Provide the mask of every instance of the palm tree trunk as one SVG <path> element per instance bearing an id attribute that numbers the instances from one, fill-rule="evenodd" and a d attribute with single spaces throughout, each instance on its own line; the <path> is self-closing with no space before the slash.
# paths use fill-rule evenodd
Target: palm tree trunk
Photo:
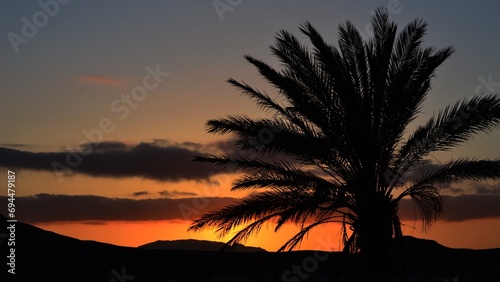
<path id="1" fill-rule="evenodd" d="M 391 276 L 390 253 L 391 242 L 393 233 L 392 224 L 393 213 L 387 204 L 385 204 L 383 199 L 377 200 L 371 197 L 369 208 L 358 213 L 358 220 L 356 228 L 358 236 L 357 241 L 357 245 L 359 249 L 359 265 L 356 281 L 389 281 Z"/>

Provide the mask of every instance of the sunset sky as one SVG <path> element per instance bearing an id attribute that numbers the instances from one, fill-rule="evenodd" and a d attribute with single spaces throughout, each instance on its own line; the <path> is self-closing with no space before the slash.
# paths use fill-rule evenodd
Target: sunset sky
<path id="1" fill-rule="evenodd" d="M 191 238 L 224 241 L 230 238 L 216 238 L 211 230 L 198 233 L 186 232 L 191 220 L 212 209 L 219 208 L 247 195 L 241 192 L 230 192 L 230 185 L 237 175 L 208 165 L 192 162 L 194 156 L 206 153 L 242 154 L 231 146 L 230 136 L 216 136 L 205 132 L 205 121 L 230 114 L 246 114 L 253 117 L 265 115 L 254 104 L 225 82 L 230 77 L 244 81 L 260 89 L 274 93 L 243 58 L 246 53 L 278 67 L 269 47 L 280 29 L 288 30 L 306 42 L 297 27 L 307 19 L 328 41 L 336 45 L 338 25 L 348 19 L 369 37 L 367 25 L 374 9 L 380 6 L 387 7 L 400 28 L 415 18 L 423 18 L 429 25 L 424 44 L 438 47 L 455 46 L 456 52 L 439 69 L 421 116 L 414 124 L 421 123 L 448 104 L 468 96 L 481 93 L 500 93 L 500 1 L 438 1 L 251 1 L 247 0 L 183 1 L 96 1 L 42 0 L 38 1 L 3 1 L 0 5 L 0 76 L 2 82 L 0 112 L 0 182 L 7 182 L 6 169 L 14 170 L 17 176 L 16 197 L 17 219 L 64 235 L 128 246 L 136 246 L 153 241 Z M 424 233 L 411 202 L 403 202 L 401 210 L 405 235 L 431 239 L 449 247 L 472 248 L 500 248 L 500 182 L 490 181 L 478 183 L 461 182 L 444 188 L 445 211 L 429 232 Z M 500 158 L 500 127 L 489 134 L 482 134 L 454 151 L 433 153 L 432 161 L 437 164 L 463 156 L 494 159 Z M 333 225 L 310 233 L 301 249 L 339 250 L 339 226 Z M 271 226 L 246 242 L 274 252 L 298 229 L 288 225 L 275 235 Z M 2 184 L 0 213 L 7 214 L 6 185 Z"/>

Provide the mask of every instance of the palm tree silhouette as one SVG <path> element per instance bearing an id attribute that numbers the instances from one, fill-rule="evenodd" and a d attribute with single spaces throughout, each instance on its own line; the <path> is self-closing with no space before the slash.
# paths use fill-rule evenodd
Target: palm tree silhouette
<path id="1" fill-rule="evenodd" d="M 391 21 L 387 10 L 379 8 L 372 18 L 373 37 L 365 41 L 353 24 L 348 21 L 340 26 L 338 47 L 327 44 L 313 26 L 307 22 L 300 26 L 300 31 L 310 39 L 312 48 L 302 45 L 296 37 L 286 31 L 280 31 L 271 50 L 283 65 L 279 70 L 251 56 L 244 56 L 277 91 L 275 98 L 244 83 L 229 78 L 228 82 L 256 101 L 257 105 L 273 114 L 271 118 L 253 118 L 237 115 L 207 121 L 208 133 L 233 134 L 240 151 L 251 155 L 236 157 L 221 155 L 200 156 L 196 160 L 239 169 L 247 173 L 233 183 L 232 190 L 251 189 L 257 191 L 233 205 L 208 213 L 191 223 L 190 230 L 214 228 L 221 237 L 243 226 L 228 243 L 242 242 L 266 224 L 272 223 L 277 231 L 286 223 L 298 224 L 302 229 L 283 245 L 280 251 L 293 249 L 312 228 L 334 222 L 342 223 L 344 251 L 361 253 L 362 281 L 374 281 L 388 276 L 389 248 L 392 237 L 402 237 L 401 223 L 398 214 L 398 205 L 403 198 L 411 198 L 421 213 L 424 227 L 429 227 L 442 210 L 441 187 L 455 181 L 494 179 L 500 178 L 500 162 L 496 160 L 456 159 L 442 165 L 428 165 L 431 152 L 450 150 L 480 132 L 488 132 L 500 124 L 500 97 L 493 95 L 477 95 L 457 102 L 445 108 L 410 134 L 406 134 L 409 124 L 419 115 L 436 70 L 455 50 L 451 47 L 440 49 L 421 46 L 427 25 L 423 20 L 414 20 L 397 33 L 397 25 Z"/>

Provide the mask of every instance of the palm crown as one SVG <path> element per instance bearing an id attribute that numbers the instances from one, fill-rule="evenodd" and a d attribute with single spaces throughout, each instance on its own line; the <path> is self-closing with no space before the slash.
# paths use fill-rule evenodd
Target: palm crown
<path id="1" fill-rule="evenodd" d="M 310 23 L 301 24 L 300 31 L 310 39 L 313 48 L 304 47 L 290 32 L 280 31 L 271 50 L 283 65 L 278 69 L 250 56 L 244 56 L 276 90 L 278 94 L 271 96 L 233 78 L 227 81 L 254 100 L 258 106 L 272 114 L 270 118 L 253 118 L 237 115 L 208 121 L 208 133 L 233 134 L 236 138 L 236 145 L 241 151 L 254 153 L 253 157 L 233 157 L 222 155 L 199 156 L 197 160 L 241 169 L 247 173 L 233 182 L 233 190 L 252 189 L 257 191 L 232 205 L 206 214 L 192 223 L 190 230 L 215 228 L 218 235 L 223 236 L 243 226 L 228 243 L 243 241 L 266 224 L 274 224 L 276 231 L 286 223 L 300 224 L 301 229 L 280 250 L 293 249 L 313 227 L 338 221 L 343 224 L 345 251 L 377 252 L 377 246 L 401 234 L 401 225 L 398 215 L 398 203 L 409 196 L 420 210 L 425 225 L 429 226 L 442 210 L 442 199 L 439 188 L 453 181 L 493 179 L 500 179 L 500 161 L 461 158 L 427 170 L 418 177 L 404 178 L 410 173 L 414 176 L 432 152 L 451 149 L 477 133 L 491 130 L 500 124 L 500 98 L 494 95 L 479 95 L 461 100 L 447 107 L 407 136 L 408 125 L 416 118 L 429 91 L 436 70 L 454 51 L 452 47 L 440 49 L 421 46 L 427 23 L 416 19 L 398 32 L 396 24 L 390 21 L 387 10 L 378 9 L 372 19 L 373 37 L 365 41 L 351 22 L 340 25 L 338 47 L 327 44 Z"/>

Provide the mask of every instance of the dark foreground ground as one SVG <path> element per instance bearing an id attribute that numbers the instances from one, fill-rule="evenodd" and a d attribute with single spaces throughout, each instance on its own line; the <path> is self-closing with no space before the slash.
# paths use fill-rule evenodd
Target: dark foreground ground
<path id="1" fill-rule="evenodd" d="M 10 256 L 6 218 L 0 216 L 1 266 L 0 281 L 100 281 L 107 282 L 176 281 L 283 281 L 288 282 L 311 281 L 332 281 L 343 255 L 336 253 L 321 253 L 310 251 L 303 251 L 283 253 L 263 252 L 238 253 L 234 252 L 186 251 L 148 249 L 123 247 L 91 241 L 83 241 L 46 231 L 27 224 L 17 222 L 15 232 L 15 275 L 8 273 L 7 256 Z M 456 249 L 446 248 L 432 241 L 422 240 L 410 237 L 404 237 L 405 253 L 404 259 L 395 250 L 394 271 L 395 281 L 400 281 L 401 261 L 405 264 L 407 281 L 500 281 L 500 249 L 480 250 Z"/>

